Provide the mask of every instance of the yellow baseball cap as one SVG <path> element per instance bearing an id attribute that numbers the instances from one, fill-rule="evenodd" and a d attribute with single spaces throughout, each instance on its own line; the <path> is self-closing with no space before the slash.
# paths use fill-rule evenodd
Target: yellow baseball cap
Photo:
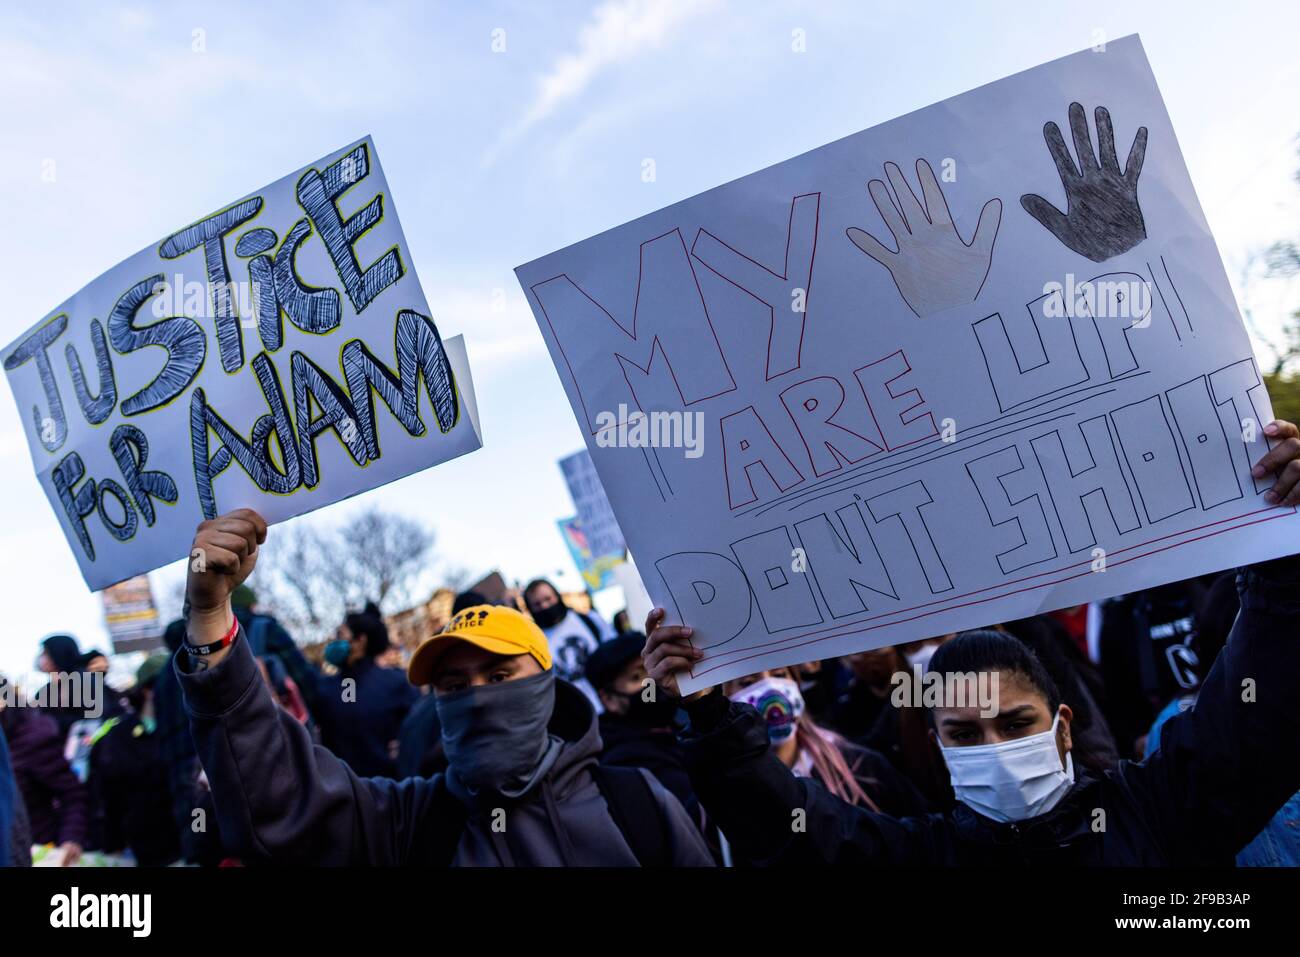
<path id="1" fill-rule="evenodd" d="M 431 683 L 436 661 L 457 641 L 467 642 L 493 654 L 506 655 L 530 654 L 544 670 L 550 670 L 552 662 L 549 644 L 543 632 L 532 620 L 513 608 L 494 605 L 479 605 L 462 610 L 438 633 L 428 638 L 416 649 L 408 665 L 408 680 L 414 685 L 421 686 Z"/>

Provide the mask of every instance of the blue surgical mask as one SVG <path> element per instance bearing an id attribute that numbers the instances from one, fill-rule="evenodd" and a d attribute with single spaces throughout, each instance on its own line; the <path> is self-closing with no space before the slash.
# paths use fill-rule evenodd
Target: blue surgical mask
<path id="1" fill-rule="evenodd" d="M 323 653 L 324 659 L 330 664 L 340 668 L 347 664 L 351 651 L 351 643 L 345 639 L 335 639 L 327 644 Z"/>

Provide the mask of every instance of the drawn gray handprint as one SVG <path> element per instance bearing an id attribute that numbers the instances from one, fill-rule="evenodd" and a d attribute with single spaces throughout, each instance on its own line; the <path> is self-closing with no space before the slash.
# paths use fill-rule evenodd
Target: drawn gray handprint
<path id="1" fill-rule="evenodd" d="M 1111 119 L 1105 107 L 1095 109 L 1099 157 L 1094 155 L 1085 109 L 1076 101 L 1069 106 L 1070 123 L 1079 166 L 1075 166 L 1057 123 L 1048 121 L 1044 127 L 1044 138 L 1055 163 L 1066 194 L 1067 207 L 1064 213 L 1037 193 L 1021 196 L 1021 205 L 1066 246 L 1095 262 L 1102 262 L 1134 247 L 1146 238 L 1145 224 L 1137 196 L 1137 185 L 1145 155 L 1148 133 L 1145 127 L 1138 128 L 1123 172 L 1118 164 Z"/>
<path id="2" fill-rule="evenodd" d="M 917 159 L 916 169 L 925 203 L 923 207 L 896 164 L 887 161 L 885 171 L 893 190 L 893 196 L 882 180 L 872 179 L 867 188 L 898 249 L 890 249 L 865 230 L 850 226 L 846 235 L 859 249 L 888 269 L 903 299 L 919 318 L 970 302 L 977 297 L 988 274 L 1002 210 L 1001 199 L 991 199 L 983 207 L 970 244 L 963 240 L 955 227 L 945 197 L 927 160 Z"/>

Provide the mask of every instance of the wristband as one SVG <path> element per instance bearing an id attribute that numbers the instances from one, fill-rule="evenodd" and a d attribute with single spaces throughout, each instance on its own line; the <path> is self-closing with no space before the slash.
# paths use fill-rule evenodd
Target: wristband
<path id="1" fill-rule="evenodd" d="M 239 633 L 239 623 L 236 617 L 227 633 L 220 640 L 204 645 L 196 645 L 190 642 L 187 633 L 185 645 L 188 652 L 193 655 L 206 656 L 214 653 L 232 644 Z"/>

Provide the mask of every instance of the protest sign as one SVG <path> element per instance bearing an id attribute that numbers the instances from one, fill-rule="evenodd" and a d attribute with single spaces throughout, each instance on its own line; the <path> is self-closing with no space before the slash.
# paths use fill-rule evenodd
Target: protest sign
<path id="1" fill-rule="evenodd" d="M 114 267 L 62 304 L 0 354 L 21 414 L 37 472 L 91 589 L 98 589 L 187 555 L 197 523 L 235 508 L 254 507 L 272 522 L 298 515 L 469 452 L 482 445 L 463 341 L 441 339 L 422 291 L 373 142 L 367 137 L 178 231 Z"/>
<path id="2" fill-rule="evenodd" d="M 114 651 L 119 654 L 149 649 L 161 646 L 162 630 L 158 611 L 155 605 L 148 576 L 140 575 L 106 588 L 100 593 L 107 627 Z"/>
<path id="3" fill-rule="evenodd" d="M 578 515 L 577 516 L 592 554 L 597 557 L 617 555 L 621 558 L 626 549 L 624 537 L 589 453 L 584 450 L 560 460 L 559 464 Z"/>
<path id="4" fill-rule="evenodd" d="M 598 591 L 615 584 L 614 573 L 618 566 L 624 563 L 624 549 L 600 554 L 593 552 L 590 542 L 580 519 L 576 516 L 557 521 L 557 525 L 588 592 Z"/>
<path id="5" fill-rule="evenodd" d="M 982 626 L 1296 551 L 1300 527 L 1295 508 L 1271 507 L 1263 496 L 1273 480 L 1251 478 L 1250 465 L 1266 452 L 1270 403 L 1225 274 L 1140 41 L 1134 36 L 1034 68 L 827 145 L 578 243 L 517 270 L 610 500 L 652 598 L 689 625 L 706 656 L 681 686 L 687 691 L 767 668 Z"/>

